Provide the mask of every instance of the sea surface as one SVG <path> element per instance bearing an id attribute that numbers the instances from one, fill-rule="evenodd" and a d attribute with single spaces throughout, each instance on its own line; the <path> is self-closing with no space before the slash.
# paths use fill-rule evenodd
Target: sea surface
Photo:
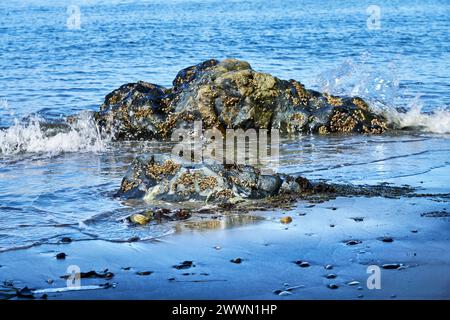
<path id="1" fill-rule="evenodd" d="M 373 184 L 388 182 L 397 185 L 408 184 L 430 193 L 449 193 L 450 151 L 450 1 L 296 1 L 286 0 L 266 1 L 180 0 L 152 1 L 95 1 L 8 0 L 0 4 L 0 251 L 58 241 L 63 235 L 78 239 L 97 238 L 122 242 L 134 236 L 145 239 L 173 232 L 173 223 L 134 228 L 120 221 L 123 217 L 142 208 L 145 204 L 124 202 L 113 197 L 128 165 L 136 154 L 147 152 L 169 152 L 171 145 L 152 142 L 113 143 L 101 138 L 84 110 L 97 110 L 105 95 L 122 84 L 142 80 L 168 86 L 179 70 L 207 59 L 239 58 L 248 61 L 256 70 L 270 73 L 280 78 L 300 80 L 308 88 L 344 95 L 358 95 L 370 101 L 371 106 L 402 127 L 414 127 L 414 131 L 378 136 L 355 135 L 333 136 L 306 135 L 282 139 L 280 171 L 339 183 Z M 66 133 L 55 128 L 49 131 L 48 125 L 81 112 L 81 119 Z"/>

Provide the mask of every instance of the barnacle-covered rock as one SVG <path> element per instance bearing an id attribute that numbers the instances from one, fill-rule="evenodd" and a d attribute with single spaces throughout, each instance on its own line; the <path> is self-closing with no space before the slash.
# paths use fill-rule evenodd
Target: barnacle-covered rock
<path id="1" fill-rule="evenodd" d="M 168 139 L 173 129 L 191 127 L 194 120 L 201 120 L 204 128 L 235 129 L 239 128 L 246 129 L 279 129 L 281 133 L 318 133 L 322 134 L 355 132 L 360 133 L 383 133 L 387 128 L 385 119 L 371 111 L 366 102 L 359 97 L 341 97 L 306 89 L 303 84 L 295 80 L 282 80 L 269 74 L 254 71 L 248 62 L 234 59 L 220 61 L 211 59 L 182 70 L 177 75 L 173 82 L 173 87 L 169 89 L 145 82 L 124 85 L 107 95 L 100 111 L 96 115 L 99 126 L 106 132 L 113 133 L 115 139 Z"/>
<path id="2" fill-rule="evenodd" d="M 122 181 L 120 189 L 116 196 L 127 198 L 142 198 L 148 201 L 161 200 L 174 202 L 181 201 L 190 201 L 194 200 L 212 202 L 233 202 L 239 199 L 258 199 L 281 194 L 308 192 L 312 190 L 311 184 L 305 182 L 305 178 L 296 178 L 281 174 L 266 175 L 261 173 L 257 168 L 247 165 L 224 165 L 216 161 L 208 160 L 198 164 L 184 163 L 182 159 L 161 155 L 146 155 L 135 158 Z"/>

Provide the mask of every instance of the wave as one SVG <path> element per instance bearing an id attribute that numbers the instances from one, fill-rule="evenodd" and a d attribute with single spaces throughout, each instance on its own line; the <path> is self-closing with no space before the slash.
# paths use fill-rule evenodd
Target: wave
<path id="1" fill-rule="evenodd" d="M 330 93 L 334 95 L 353 96 L 358 96 L 366 100 L 374 112 L 384 115 L 391 126 L 396 129 L 402 130 L 406 129 L 432 133 L 445 134 L 450 133 L 450 110 L 445 108 L 437 108 L 436 106 L 432 112 L 423 112 L 423 105 L 419 96 L 410 101 L 404 99 L 401 95 L 400 82 L 396 65 L 400 62 L 392 61 L 387 68 L 383 69 L 377 64 L 371 64 L 367 62 L 374 59 L 367 53 L 358 58 L 348 60 L 337 66 L 320 73 L 315 80 L 315 86 L 320 91 Z"/>
<path id="2" fill-rule="evenodd" d="M 450 133 L 450 110 L 445 108 L 437 108 L 436 110 L 429 112 L 422 112 L 423 106 L 417 97 L 406 109 L 399 109 L 394 107 L 382 105 L 381 107 L 375 103 L 369 103 L 374 112 L 381 114 L 386 118 L 391 127 L 398 130 L 411 130 L 430 133 L 445 134 Z"/>
<path id="3" fill-rule="evenodd" d="M 27 121 L 17 122 L 9 128 L 0 130 L 0 154 L 5 155 L 10 155 L 22 153 L 44 153 L 54 155 L 69 152 L 101 152 L 106 150 L 106 141 L 101 135 L 89 112 L 83 112 L 71 120 L 56 124 L 47 122 L 39 116 L 31 116 Z"/>

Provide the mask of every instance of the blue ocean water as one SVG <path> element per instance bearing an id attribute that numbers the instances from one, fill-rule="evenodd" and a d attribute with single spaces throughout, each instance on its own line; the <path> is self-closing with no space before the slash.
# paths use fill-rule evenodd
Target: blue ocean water
<path id="1" fill-rule="evenodd" d="M 341 94 L 356 94 L 371 100 L 375 107 L 383 106 L 404 125 L 422 125 L 426 132 L 407 136 L 359 137 L 322 137 L 306 136 L 283 144 L 283 171 L 348 182 L 376 182 L 414 175 L 447 166 L 450 147 L 446 133 L 450 132 L 450 1 L 376 1 L 380 15 L 376 15 L 370 7 L 375 1 L 304 1 L 282 0 L 269 1 L 177 0 L 156 1 L 82 0 L 61 1 L 43 0 L 11 0 L 0 2 L 0 141 L 0 250 L 47 241 L 63 234 L 124 239 L 136 233 L 152 234 L 168 230 L 133 230 L 115 221 L 136 207 L 112 198 L 126 167 L 136 153 L 165 147 L 148 143 L 119 145 L 100 141 L 87 119 L 69 134 L 48 137 L 40 128 L 39 122 L 57 119 L 85 110 L 97 110 L 106 94 L 124 83 L 142 80 L 169 86 L 178 70 L 210 58 L 238 58 L 250 62 L 253 68 L 286 79 L 297 79 L 310 88 Z M 79 28 L 73 28 L 73 13 L 79 13 Z M 396 115 L 395 108 L 410 110 L 406 115 Z"/>

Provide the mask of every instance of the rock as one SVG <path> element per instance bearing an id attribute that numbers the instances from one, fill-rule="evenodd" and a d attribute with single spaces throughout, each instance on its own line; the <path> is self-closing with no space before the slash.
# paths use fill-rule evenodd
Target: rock
<path id="1" fill-rule="evenodd" d="M 325 134 L 337 132 L 382 133 L 387 129 L 386 121 L 383 117 L 372 112 L 365 101 L 357 97 L 341 97 L 306 89 L 303 84 L 295 80 L 282 80 L 269 74 L 258 72 L 252 69 L 249 63 L 234 59 L 227 59 L 222 61 L 208 60 L 180 71 L 174 79 L 172 89 L 141 81 L 123 85 L 106 96 L 99 112 L 95 113 L 95 118 L 102 132 L 110 134 L 116 139 L 167 139 L 174 129 L 192 126 L 193 121 L 202 120 L 205 128 L 231 129 L 278 129 L 283 133 L 316 133 Z"/>
<path id="2" fill-rule="evenodd" d="M 143 276 L 147 276 L 152 274 L 154 272 L 152 271 L 139 271 L 135 273 L 138 275 Z"/>
<path id="3" fill-rule="evenodd" d="M 304 268 L 309 267 L 310 265 L 310 263 L 306 261 L 295 261 L 295 265 L 296 264 L 301 267 Z"/>
<path id="4" fill-rule="evenodd" d="M 331 264 L 327 265 L 324 267 L 326 270 L 332 270 L 334 268 L 333 265 L 329 265 Z"/>
<path id="5" fill-rule="evenodd" d="M 326 277 L 328 279 L 334 279 L 338 276 L 335 274 L 327 274 Z"/>
<path id="6" fill-rule="evenodd" d="M 360 282 L 358 281 L 351 281 L 346 284 L 350 286 L 355 286 L 360 284 Z"/>
<path id="7" fill-rule="evenodd" d="M 236 264 L 240 264 L 242 261 L 242 259 L 241 258 L 236 258 L 229 261 Z"/>
<path id="8" fill-rule="evenodd" d="M 72 239 L 68 237 L 65 237 L 61 238 L 60 242 L 66 244 L 71 243 L 72 241 Z"/>
<path id="9" fill-rule="evenodd" d="M 188 163 L 177 157 L 165 155 L 142 155 L 134 159 L 122 181 L 121 186 L 116 195 L 125 198 L 143 198 L 147 200 L 161 200 L 175 202 L 193 200 L 215 203 L 235 203 L 234 199 L 256 199 L 285 194 L 281 187 L 285 181 L 289 180 L 291 185 L 297 184 L 298 195 L 310 193 L 313 189 L 306 183 L 304 178 L 294 178 L 283 174 L 263 175 L 258 168 L 247 165 L 224 164 L 211 160 L 206 160 L 201 163 Z M 178 217 L 188 217 L 188 212 L 178 212 Z"/>
<path id="10" fill-rule="evenodd" d="M 351 240 L 349 240 L 345 241 L 345 244 L 351 246 L 356 245 L 362 243 L 362 241 L 353 239 Z"/>
<path id="11" fill-rule="evenodd" d="M 329 284 L 326 286 L 330 289 L 334 289 L 332 290 L 337 289 L 340 287 L 338 285 L 334 284 Z"/>
<path id="12" fill-rule="evenodd" d="M 288 291 L 281 291 L 277 294 L 280 296 L 288 296 L 292 295 L 292 292 Z"/>
<path id="13" fill-rule="evenodd" d="M 389 237 L 385 237 L 381 238 L 382 243 L 383 242 L 390 243 L 394 241 L 393 238 Z"/>
<path id="14" fill-rule="evenodd" d="M 403 265 L 401 264 L 396 263 L 392 263 L 390 264 L 383 264 L 382 267 L 384 269 L 398 269 L 402 268 Z"/>
<path id="15" fill-rule="evenodd" d="M 80 278 L 99 278 L 110 279 L 114 277 L 114 273 L 108 271 L 108 269 L 105 270 L 101 272 L 94 271 L 84 272 L 82 272 L 80 274 Z M 63 279 L 67 279 L 73 275 L 65 275 L 60 277 Z"/>
<path id="16" fill-rule="evenodd" d="M 147 224 L 150 220 L 149 217 L 146 216 L 141 214 L 134 214 L 129 217 L 129 221 L 136 224 L 143 225 Z"/>
<path id="17" fill-rule="evenodd" d="M 289 216 L 285 216 L 281 218 L 280 217 L 280 222 L 283 224 L 290 224 L 292 222 L 292 218 Z"/>
<path id="18" fill-rule="evenodd" d="M 183 261 L 183 262 L 177 265 L 172 266 L 174 267 L 174 268 L 179 270 L 186 269 L 193 267 L 195 267 L 194 263 L 192 262 L 194 261 Z"/>
<path id="19" fill-rule="evenodd" d="M 67 255 L 65 253 L 61 252 L 62 253 L 58 253 L 56 256 L 56 259 L 59 260 L 63 260 L 65 259 Z"/>
<path id="20" fill-rule="evenodd" d="M 141 213 L 137 214 L 133 214 L 125 219 L 132 223 L 143 225 L 147 224 L 151 221 L 161 222 L 164 221 L 174 221 L 185 220 L 191 217 L 190 210 L 186 209 L 173 209 L 173 210 L 162 208 L 155 208 L 146 210 Z"/>
<path id="21" fill-rule="evenodd" d="M 18 289 L 17 292 L 17 297 L 22 298 L 33 299 L 35 298 L 33 293 L 31 289 L 27 287 L 23 287 L 25 288 Z"/>

